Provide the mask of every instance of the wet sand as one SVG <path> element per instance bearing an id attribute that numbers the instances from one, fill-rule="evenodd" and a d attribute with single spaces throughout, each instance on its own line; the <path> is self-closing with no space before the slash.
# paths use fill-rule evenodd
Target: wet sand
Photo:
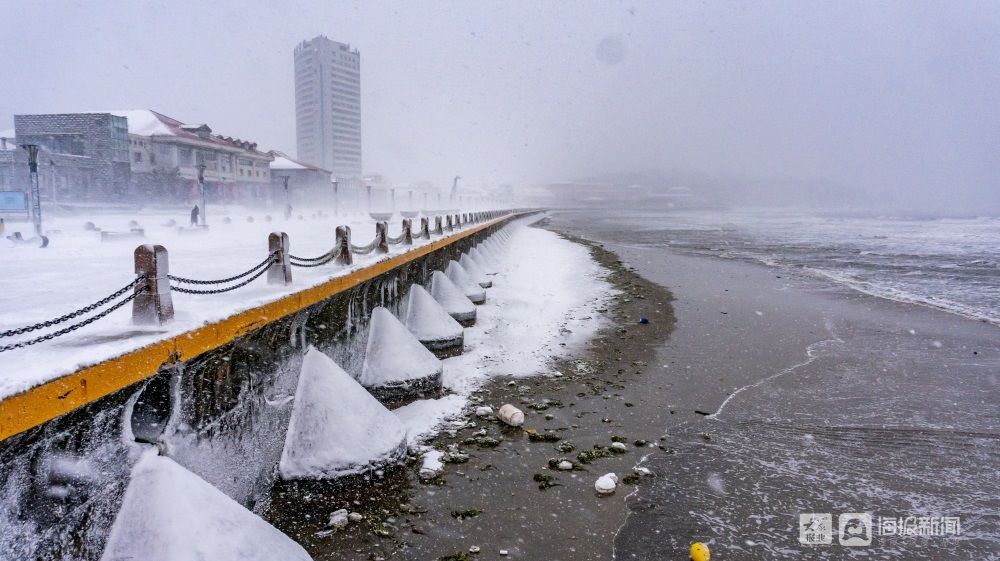
<path id="1" fill-rule="evenodd" d="M 998 451 L 1000 347 L 997 328 L 937 311 L 852 293 L 809 278 L 743 262 L 679 255 L 661 248 L 620 245 L 618 238 L 557 217 L 554 227 L 602 240 L 642 277 L 618 263 L 616 255 L 595 247 L 594 256 L 611 269 L 611 281 L 623 291 L 607 312 L 613 323 L 574 360 L 553 366 L 563 376 L 493 381 L 476 394 L 487 404 L 515 403 L 529 414 L 524 427 L 558 435 L 560 442 L 531 442 L 523 431 L 467 416 L 474 425 L 443 434 L 431 443 L 442 449 L 454 444 L 470 456 L 467 463 L 449 465 L 438 481 L 419 482 L 415 465 L 348 492 L 317 491 L 276 497 L 270 520 L 305 546 L 316 559 L 438 559 L 479 546 L 475 559 L 535 559 L 684 559 L 691 540 L 709 541 L 718 559 L 828 558 L 996 559 L 1000 484 Z M 798 514 L 805 512 L 868 512 L 877 515 L 933 514 L 962 517 L 962 538 L 876 538 L 870 549 L 798 544 Z M 582 465 L 582 471 L 562 472 L 548 469 L 548 460 L 564 457 L 575 462 L 580 451 L 610 445 L 613 436 L 624 437 L 628 451 Z M 613 497 L 598 497 L 592 488 L 596 478 L 609 471 L 626 476 L 640 461 L 655 474 L 621 486 Z M 361 512 L 366 520 L 327 534 L 326 517 L 339 507 Z M 556 486 L 541 490 L 534 474 L 555 477 Z M 472 440 L 481 429 L 500 443 Z M 564 454 L 556 447 L 567 440 L 576 448 Z M 638 448 L 638 438 L 653 444 Z"/>

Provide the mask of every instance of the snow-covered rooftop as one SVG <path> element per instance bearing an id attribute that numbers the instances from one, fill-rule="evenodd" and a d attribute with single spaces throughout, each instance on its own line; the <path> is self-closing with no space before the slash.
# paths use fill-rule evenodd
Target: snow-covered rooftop
<path id="1" fill-rule="evenodd" d="M 209 144 L 221 147 L 257 152 L 265 156 L 269 154 L 258 152 L 256 143 L 235 138 L 214 134 L 208 125 L 200 123 L 188 124 L 155 111 L 146 109 L 134 109 L 130 110 L 114 110 L 98 111 L 94 113 L 106 113 L 127 118 L 129 134 L 144 136 L 169 136 L 195 143 Z"/>
<path id="2" fill-rule="evenodd" d="M 270 153 L 274 158 L 270 165 L 270 169 L 275 170 L 305 170 L 328 171 L 321 168 L 304 163 L 294 159 L 287 155 L 281 152 L 272 150 Z"/>

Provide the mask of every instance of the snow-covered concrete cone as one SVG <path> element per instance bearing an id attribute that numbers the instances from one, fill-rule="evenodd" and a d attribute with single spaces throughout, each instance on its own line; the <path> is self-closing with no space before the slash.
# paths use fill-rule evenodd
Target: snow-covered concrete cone
<path id="1" fill-rule="evenodd" d="M 330 479 L 367 472 L 389 465 L 401 463 L 405 458 L 407 449 L 406 430 L 399 419 L 329 357 L 311 346 L 304 357 L 279 467 L 279 475 L 286 480 L 305 480 Z"/>
<path id="2" fill-rule="evenodd" d="M 210 484 L 169 458 L 148 449 L 134 466 L 118 513 L 111 527 L 101 561 L 115 561 L 130 559 L 149 561 L 173 561 L 183 559 L 210 559 L 214 561 L 311 561 L 311 557 L 300 545 Z"/>
<path id="3" fill-rule="evenodd" d="M 450 260 L 446 268 L 446 275 L 466 296 L 470 300 L 475 304 L 483 304 L 486 300 L 486 294 L 484 289 L 475 281 L 471 278 L 461 264 L 454 260 Z"/>
<path id="4" fill-rule="evenodd" d="M 469 253 L 470 257 L 480 268 L 483 272 L 489 276 L 494 276 L 497 272 L 497 268 L 490 262 L 487 259 L 477 247 L 473 247 Z"/>
<path id="5" fill-rule="evenodd" d="M 429 218 L 427 217 L 421 217 L 420 228 L 420 233 L 419 237 L 425 239 L 430 239 Z"/>
<path id="6" fill-rule="evenodd" d="M 168 277 L 169 271 L 169 262 L 167 249 L 161 245 L 147 245 L 139 245 L 134 252 L 135 273 L 143 278 L 135 284 L 132 311 L 133 323 L 139 325 L 158 325 L 170 321 L 174 315 L 170 286 Z"/>
<path id="7" fill-rule="evenodd" d="M 510 426 L 518 427 L 523 425 L 525 418 L 525 414 L 518 408 L 511 404 L 504 404 L 499 410 L 498 415 L 501 421 Z"/>
<path id="8" fill-rule="evenodd" d="M 268 243 L 268 253 L 274 256 L 274 260 L 268 268 L 267 275 L 267 280 L 268 284 L 289 285 L 292 281 L 292 274 L 289 255 L 289 236 L 284 232 L 273 232 L 269 234 Z"/>
<path id="9" fill-rule="evenodd" d="M 459 262 L 473 280 L 479 284 L 483 288 L 492 288 L 492 282 L 482 270 L 472 259 L 467 252 L 460 257 Z"/>
<path id="10" fill-rule="evenodd" d="M 359 382 L 380 401 L 392 403 L 425 396 L 441 394 L 442 362 L 433 354 L 385 307 L 377 307 L 373 311 L 370 323 L 366 353 Z"/>
<path id="11" fill-rule="evenodd" d="M 440 358 L 444 358 L 461 354 L 464 348 L 464 331 L 462 327 L 422 286 L 415 284 L 410 288 L 405 325 L 424 346 Z"/>
<path id="12" fill-rule="evenodd" d="M 431 282 L 431 294 L 434 298 L 448 313 L 453 318 L 466 328 L 475 324 L 477 314 L 475 305 L 465 295 L 442 271 L 433 271 Z"/>

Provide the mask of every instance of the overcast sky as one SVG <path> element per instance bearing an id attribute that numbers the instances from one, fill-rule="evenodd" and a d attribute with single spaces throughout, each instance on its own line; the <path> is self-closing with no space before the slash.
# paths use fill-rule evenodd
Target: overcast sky
<path id="1" fill-rule="evenodd" d="M 299 41 L 323 34 L 361 49 L 365 172 L 380 172 L 399 182 L 428 179 L 442 185 L 457 173 L 474 182 L 538 182 L 635 169 L 682 167 L 728 178 L 818 180 L 929 203 L 997 204 L 1000 189 L 1000 2 L 600 2 L 429 3 L 263 2 L 29 2 L 0 0 L 5 16 L 0 23 L 0 129 L 12 127 L 14 113 L 67 112 L 104 108 L 151 108 L 187 122 L 207 122 L 215 131 L 295 154 L 292 51 Z"/>

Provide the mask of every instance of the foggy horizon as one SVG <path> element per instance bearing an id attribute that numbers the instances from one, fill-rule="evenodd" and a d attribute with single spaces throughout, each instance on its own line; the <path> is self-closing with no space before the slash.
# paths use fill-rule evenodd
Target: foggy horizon
<path id="1" fill-rule="evenodd" d="M 685 170 L 739 195 L 735 200 L 752 200 L 762 184 L 771 186 L 764 202 L 781 202 L 783 189 L 797 198 L 817 184 L 872 205 L 944 212 L 1000 212 L 997 192 L 1000 71 L 1000 4 L 964 3 L 960 7 L 922 3 L 772 3 L 764 5 L 623 3 L 475 5 L 440 2 L 429 8 L 404 4 L 343 4 L 313 7 L 227 2 L 206 7 L 195 3 L 80 5 L 57 3 L 8 5 L 8 12 L 20 14 L 0 24 L 7 48 L 0 84 L 0 130 L 13 127 L 13 115 L 115 109 L 152 109 L 188 123 L 208 123 L 216 133 L 255 141 L 262 147 L 296 155 L 292 52 L 298 43 L 321 34 L 361 51 L 362 125 L 365 174 L 382 173 L 395 183 L 429 180 L 445 188 L 457 174 L 470 186 L 510 183 L 518 186 L 648 170 Z"/>

